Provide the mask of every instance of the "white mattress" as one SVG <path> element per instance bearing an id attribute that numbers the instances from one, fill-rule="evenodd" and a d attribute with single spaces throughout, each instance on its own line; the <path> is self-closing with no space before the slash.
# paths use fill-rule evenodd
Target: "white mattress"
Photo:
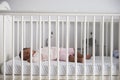
<path id="1" fill-rule="evenodd" d="M 95 75 L 101 75 L 102 71 L 101 73 L 102 69 L 101 62 L 102 61 L 101 57 L 99 57 L 97 56 L 95 60 Z M 19 58 L 17 56 L 15 59 L 14 71 L 16 71 L 13 73 L 17 74 L 21 74 L 21 62 Z M 110 59 L 109 57 L 105 57 L 104 71 L 104 75 L 110 75 L 110 67 L 111 69 L 110 65 L 111 67 L 110 63 Z M 92 58 L 91 59 L 86 61 L 86 74 L 88 75 L 92 75 L 93 73 Z M 119 68 L 118 59 L 114 58 L 113 59 L 113 67 L 112 71 L 113 73 L 111 74 L 116 75 L 117 75 L 119 70 Z M 48 65 L 48 61 L 44 61 L 46 62 L 42 62 L 41 71 L 41 75 L 48 75 L 48 71 L 49 67 Z M 68 67 L 68 75 L 75 75 L 75 63 L 73 62 L 69 62 Z M 51 61 L 51 75 L 57 75 L 57 61 Z M 62 62 L 61 60 L 60 64 L 59 69 L 60 74 L 59 72 L 60 75 L 65 75 L 66 73 L 66 62 Z M 25 61 L 23 63 L 23 72 L 24 70 L 23 74 L 28 74 L 26 75 L 30 74 L 30 63 L 29 63 Z M 12 74 L 12 60 L 8 60 L 10 61 L 6 62 L 6 74 Z M 79 75 L 83 75 L 84 73 L 84 64 L 82 63 L 78 63 L 77 70 L 77 74 Z M 33 63 L 33 75 L 38 75 L 39 73 L 39 63 Z M 2 64 L 1 70 L 3 74 L 4 72 L 4 66 Z"/>

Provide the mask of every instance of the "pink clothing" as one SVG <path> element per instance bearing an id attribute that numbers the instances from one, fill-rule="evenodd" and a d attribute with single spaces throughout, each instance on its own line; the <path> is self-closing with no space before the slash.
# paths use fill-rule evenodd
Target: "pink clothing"
<path id="1" fill-rule="evenodd" d="M 66 58 L 69 57 L 69 55 L 73 55 L 74 53 L 74 49 L 72 48 L 68 48 L 68 55 L 67 57 L 67 50 L 66 48 L 60 48 L 59 55 L 59 60 L 64 61 L 66 61 L 68 59 Z"/>
<path id="2" fill-rule="evenodd" d="M 48 61 L 49 59 L 49 50 L 48 52 L 49 48 L 48 47 L 42 48 L 41 49 L 41 60 L 39 54 L 40 54 L 40 50 L 37 50 L 35 54 L 33 56 L 33 62 L 39 62 L 39 60 L 44 61 Z M 67 57 L 70 57 L 69 56 L 69 55 L 73 55 L 74 53 L 74 49 L 73 48 L 69 48 L 68 50 L 68 56 L 67 55 L 67 51 L 66 48 L 60 48 L 59 51 L 59 60 L 64 61 L 66 61 Z M 50 50 L 50 60 L 56 60 L 58 55 L 57 56 L 58 52 L 58 51 L 56 47 L 51 47 Z"/>
<path id="3" fill-rule="evenodd" d="M 44 61 L 49 60 L 49 49 L 50 48 L 46 47 L 41 49 L 42 51 L 41 52 L 43 62 Z M 55 47 L 51 47 L 50 50 L 50 60 L 53 60 L 57 59 L 57 48 Z"/>
<path id="4" fill-rule="evenodd" d="M 40 50 L 37 50 L 33 57 L 33 62 L 39 62 L 39 60 L 44 61 L 48 61 L 49 59 L 49 48 L 47 47 L 43 47 L 45 48 L 41 48 L 41 60 L 40 58 L 39 54 L 40 56 Z M 50 59 L 53 60 L 57 59 L 57 48 L 53 47 L 51 47 L 50 50 Z"/>

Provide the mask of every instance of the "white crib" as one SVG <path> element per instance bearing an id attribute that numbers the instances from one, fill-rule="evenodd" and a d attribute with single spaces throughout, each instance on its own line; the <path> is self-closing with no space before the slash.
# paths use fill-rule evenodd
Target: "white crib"
<path id="1" fill-rule="evenodd" d="M 113 57 L 113 54 L 114 50 L 118 50 L 119 53 L 120 49 L 120 14 L 102 13 L 74 13 L 54 12 L 56 13 L 50 12 L 16 12 L 7 11 L 3 12 L 0 12 L 0 65 L 1 71 L 0 76 L 0 80 L 44 80 L 42 79 L 48 80 L 52 79 L 57 80 L 70 80 L 68 79 L 75 80 L 119 80 L 120 78 L 120 69 L 119 71 L 120 66 L 119 61 L 120 63 L 120 59 L 118 58 Z M 77 63 L 77 56 L 74 57 L 76 58 L 75 62 L 68 62 L 68 57 L 66 62 L 58 61 L 60 60 L 54 61 L 50 61 L 50 55 L 49 57 L 49 61 L 42 62 L 36 63 L 30 63 L 26 62 L 19 58 L 19 53 L 24 47 L 29 47 L 32 49 L 40 49 L 43 47 L 49 47 L 49 56 L 50 54 L 50 48 L 53 47 L 57 47 L 59 53 L 59 48 L 63 47 L 66 48 L 67 54 L 68 52 L 68 48 L 75 48 L 75 53 L 76 55 L 78 50 L 79 51 L 84 55 L 84 63 Z M 85 58 L 86 53 L 90 53 L 92 54 L 92 58 L 90 60 L 86 60 L 86 56 Z M 58 57 L 59 59 L 59 55 L 57 55 Z"/>

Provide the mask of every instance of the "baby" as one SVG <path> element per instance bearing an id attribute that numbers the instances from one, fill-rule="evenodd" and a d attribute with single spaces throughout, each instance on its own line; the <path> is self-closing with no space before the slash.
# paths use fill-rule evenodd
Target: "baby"
<path id="1" fill-rule="evenodd" d="M 49 53 L 48 49 L 49 51 L 48 47 L 44 47 L 46 48 L 41 48 L 41 55 L 39 55 L 40 53 L 40 51 L 38 50 L 35 51 L 34 49 L 32 52 L 32 61 L 35 62 L 39 62 L 39 60 L 44 61 L 48 61 L 49 59 Z M 66 61 L 67 55 L 66 48 L 59 48 L 59 60 L 62 61 Z M 75 62 L 75 52 L 73 48 L 69 48 L 68 51 L 68 61 L 71 62 Z M 30 48 L 24 48 L 23 51 L 23 60 L 30 62 L 30 50 L 31 52 Z M 57 50 L 58 51 L 56 47 L 51 47 L 50 50 L 50 60 L 57 60 L 57 52 L 58 54 Z M 83 63 L 83 55 L 78 52 L 77 53 L 77 62 L 79 62 Z M 86 56 L 86 59 L 90 59 L 91 57 L 90 53 L 89 55 L 88 53 Z M 21 50 L 19 54 L 19 55 L 21 59 Z"/>

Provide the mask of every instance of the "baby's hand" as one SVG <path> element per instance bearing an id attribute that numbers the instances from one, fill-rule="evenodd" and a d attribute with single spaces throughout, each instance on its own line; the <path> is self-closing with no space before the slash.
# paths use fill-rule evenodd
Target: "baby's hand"
<path id="1" fill-rule="evenodd" d="M 30 58 L 26 60 L 29 62 L 30 64 Z"/>

